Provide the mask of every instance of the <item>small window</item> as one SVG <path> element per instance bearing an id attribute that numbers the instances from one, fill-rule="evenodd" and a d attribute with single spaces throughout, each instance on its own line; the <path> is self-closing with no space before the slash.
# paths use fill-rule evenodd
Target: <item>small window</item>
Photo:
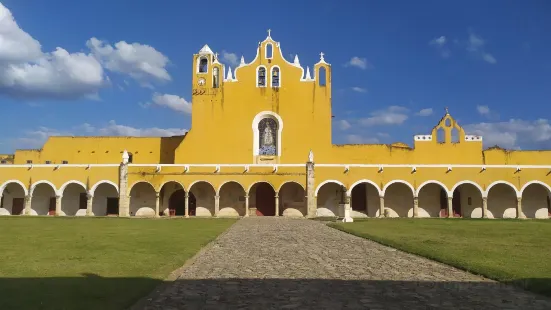
<path id="1" fill-rule="evenodd" d="M 273 45 L 271 43 L 267 43 L 265 48 L 266 50 L 266 58 L 269 59 L 273 58 Z"/>
<path id="2" fill-rule="evenodd" d="M 45 160 L 45 164 L 49 165 L 50 163 L 51 165 L 51 161 L 47 160 L 46 162 Z"/>
<path id="3" fill-rule="evenodd" d="M 201 57 L 199 63 L 199 73 L 207 73 L 208 71 L 208 59 L 205 57 Z"/>
<path id="4" fill-rule="evenodd" d="M 323 86 L 322 87 L 326 86 L 326 81 L 327 83 L 326 76 L 326 68 L 324 67 L 320 67 L 319 70 L 319 86 Z"/>
<path id="5" fill-rule="evenodd" d="M 257 86 L 260 87 L 265 87 L 266 85 L 266 68 L 262 67 L 258 68 Z"/>
<path id="6" fill-rule="evenodd" d="M 26 162 L 27 164 L 31 164 L 34 162 L 31 160 L 27 160 Z"/>
<path id="7" fill-rule="evenodd" d="M 452 143 L 458 143 L 460 142 L 459 135 L 459 130 L 456 128 L 452 128 L 451 133 Z"/>
<path id="8" fill-rule="evenodd" d="M 470 197 L 468 197 L 468 204 L 469 206 L 472 205 L 472 198 Z"/>
<path id="9" fill-rule="evenodd" d="M 219 86 L 219 68 L 217 67 L 216 66 L 213 70 L 213 88 L 218 88 Z"/>
<path id="10" fill-rule="evenodd" d="M 2 160 L 1 159 L 0 164 L 7 164 L 7 161 L 6 160 Z"/>
<path id="11" fill-rule="evenodd" d="M 437 142 L 439 143 L 443 143 L 447 142 L 445 140 L 445 132 L 443 128 L 439 128 L 437 131 Z"/>
<path id="12" fill-rule="evenodd" d="M 128 163 L 132 163 L 133 161 L 133 154 L 131 153 L 127 154 L 129 155 L 128 162 Z"/>
<path id="13" fill-rule="evenodd" d="M 445 126 L 447 127 L 451 127 L 451 121 L 448 117 L 445 121 Z"/>
<path id="14" fill-rule="evenodd" d="M 63 159 L 62 164 L 68 164 L 68 161 L 64 160 Z"/>
<path id="15" fill-rule="evenodd" d="M 272 67 L 272 78 L 271 83 L 273 84 L 270 86 L 275 87 L 279 87 L 280 85 L 280 71 L 278 67 L 274 67 L 273 69 Z"/>

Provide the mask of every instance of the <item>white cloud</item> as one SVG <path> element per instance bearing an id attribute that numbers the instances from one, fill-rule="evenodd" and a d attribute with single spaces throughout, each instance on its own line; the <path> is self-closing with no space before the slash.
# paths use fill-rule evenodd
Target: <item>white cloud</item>
<path id="1" fill-rule="evenodd" d="M 421 109 L 420 111 L 416 113 L 416 115 L 421 116 L 429 116 L 433 114 L 433 109 L 431 108 L 424 108 L 426 109 Z"/>
<path id="2" fill-rule="evenodd" d="M 352 87 L 351 89 L 356 92 L 362 93 L 366 93 L 367 91 L 367 89 L 359 87 Z"/>
<path id="3" fill-rule="evenodd" d="M 377 144 L 381 142 L 376 138 L 372 137 L 363 137 L 359 135 L 353 134 L 349 135 L 347 135 L 346 138 L 347 142 L 351 144 Z"/>
<path id="4" fill-rule="evenodd" d="M 191 103 L 187 101 L 183 98 L 176 95 L 154 93 L 152 97 L 152 102 L 157 105 L 166 107 L 179 112 L 187 114 L 191 114 L 192 108 Z M 148 103 L 142 106 L 146 107 L 149 106 L 153 103 Z"/>
<path id="5" fill-rule="evenodd" d="M 450 50 L 446 47 L 447 40 L 445 36 L 440 36 L 429 41 L 429 45 L 434 46 L 439 52 L 442 58 L 448 58 L 451 54 Z"/>
<path id="6" fill-rule="evenodd" d="M 489 123 L 481 123 L 465 125 L 464 128 L 468 134 L 483 135 L 484 146 L 492 146 L 497 145 L 504 148 L 514 149 L 521 148 L 547 148 L 551 147 L 551 125 L 547 119 L 539 119 L 534 121 L 530 121 L 517 119 L 510 119 L 510 121 Z"/>
<path id="7" fill-rule="evenodd" d="M 491 64 L 496 64 L 497 62 L 496 58 L 491 54 L 485 51 L 486 41 L 481 37 L 471 32 L 468 39 L 466 48 L 468 52 L 474 55 Z"/>
<path id="8" fill-rule="evenodd" d="M 96 130 L 97 134 L 101 135 L 110 136 L 124 136 L 145 137 L 150 136 L 155 137 L 159 136 L 160 137 L 166 136 L 164 137 L 179 135 L 183 135 L 189 130 L 178 128 L 169 128 L 165 129 L 156 127 L 148 128 L 137 128 L 129 126 L 121 125 L 117 124 L 114 120 L 111 120 L 106 127 L 100 128 Z"/>
<path id="9" fill-rule="evenodd" d="M 341 131 L 342 130 L 346 130 L 351 128 L 351 124 L 346 120 L 340 120 L 338 123 L 338 125 Z"/>
<path id="10" fill-rule="evenodd" d="M 27 33 L 20 28 L 16 22 L 11 12 L 4 6 L 0 2 L 0 62 L 24 62 L 30 60 L 35 60 L 41 57 L 42 53 L 40 43 Z"/>
<path id="11" fill-rule="evenodd" d="M 366 69 L 370 66 L 366 59 L 367 58 L 362 58 L 355 56 L 353 57 L 352 57 L 350 61 L 349 61 L 344 65 L 347 67 L 351 66 L 356 67 L 362 69 Z"/>
<path id="12" fill-rule="evenodd" d="M 429 42 L 430 45 L 443 46 L 447 41 L 445 36 L 441 36 L 439 37 L 434 39 Z"/>
<path id="13" fill-rule="evenodd" d="M 490 112 L 490 110 L 488 106 L 482 105 L 478 105 L 477 108 L 478 113 L 482 115 L 488 115 Z"/>
<path id="14" fill-rule="evenodd" d="M 398 125 L 404 123 L 408 118 L 408 114 L 407 116 L 408 109 L 404 107 L 396 106 L 391 106 L 386 109 L 375 111 L 370 113 L 370 117 L 360 119 L 359 123 L 364 126 L 394 125 Z"/>
<path id="15" fill-rule="evenodd" d="M 493 64 L 497 63 L 497 61 L 494 56 L 488 53 L 484 53 L 482 57 L 483 57 L 483 60 L 489 63 Z"/>
<path id="16" fill-rule="evenodd" d="M 228 52 L 224 50 L 222 52 L 222 61 L 234 67 L 238 66 L 240 62 L 240 60 L 237 54 Z"/>
<path id="17" fill-rule="evenodd" d="M 169 59 L 164 55 L 151 46 L 138 43 L 128 44 L 125 40 L 111 45 L 94 37 L 85 42 L 87 46 L 98 59 L 104 64 L 105 68 L 111 71 L 126 74 L 143 83 L 151 80 L 164 81 L 170 81 L 171 77 L 166 69 Z"/>

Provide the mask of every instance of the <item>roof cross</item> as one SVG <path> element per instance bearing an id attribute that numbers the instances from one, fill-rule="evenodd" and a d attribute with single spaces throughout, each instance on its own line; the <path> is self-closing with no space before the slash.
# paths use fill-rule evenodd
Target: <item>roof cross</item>
<path id="1" fill-rule="evenodd" d="M 446 114 L 449 114 L 448 107 L 445 107 Z"/>
<path id="2" fill-rule="evenodd" d="M 271 35 L 271 29 L 268 29 L 267 31 L 268 33 L 269 38 Z"/>

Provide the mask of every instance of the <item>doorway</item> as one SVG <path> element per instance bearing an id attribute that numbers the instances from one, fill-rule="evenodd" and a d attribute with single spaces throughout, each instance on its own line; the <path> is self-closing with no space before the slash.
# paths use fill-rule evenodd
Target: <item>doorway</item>
<path id="1" fill-rule="evenodd" d="M 460 197 L 461 193 L 460 193 L 459 189 L 456 189 L 453 194 L 452 202 L 453 216 L 454 217 L 461 217 L 461 201 Z"/>
<path id="2" fill-rule="evenodd" d="M 12 215 L 20 215 L 23 213 L 24 205 L 24 198 L 13 198 L 12 207 Z"/>
<path id="3" fill-rule="evenodd" d="M 108 216 L 111 215 L 119 215 L 119 198 L 112 198 L 108 197 L 107 200 L 107 207 L 106 214 L 104 214 Z"/>
<path id="4" fill-rule="evenodd" d="M 56 198 L 51 196 L 49 204 L 48 215 L 55 215 L 56 207 Z"/>
<path id="5" fill-rule="evenodd" d="M 267 183 L 258 183 L 256 186 L 256 212 L 257 216 L 275 216 L 275 192 L 271 185 Z"/>
<path id="6" fill-rule="evenodd" d="M 183 189 L 179 189 L 172 193 L 169 199 L 169 216 L 184 216 L 185 214 L 185 197 L 186 193 Z"/>

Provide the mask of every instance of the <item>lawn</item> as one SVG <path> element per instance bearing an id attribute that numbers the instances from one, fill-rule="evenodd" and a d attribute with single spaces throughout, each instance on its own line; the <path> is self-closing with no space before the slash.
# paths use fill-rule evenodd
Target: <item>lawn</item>
<path id="1" fill-rule="evenodd" d="M 231 219 L 157 219 L 84 218 L 8 217 L 2 217 L 0 221 L 0 229 L 3 236 L 0 240 L 0 309 L 121 309 L 129 306 L 150 292 L 174 270 L 181 266 L 204 246 L 213 240 L 236 221 Z"/>
<path id="2" fill-rule="evenodd" d="M 368 219 L 349 223 L 331 223 L 330 226 L 408 252 L 416 254 L 503 282 L 518 285 L 528 290 L 549 296 L 551 295 L 551 220 L 484 220 L 452 219 Z"/>

